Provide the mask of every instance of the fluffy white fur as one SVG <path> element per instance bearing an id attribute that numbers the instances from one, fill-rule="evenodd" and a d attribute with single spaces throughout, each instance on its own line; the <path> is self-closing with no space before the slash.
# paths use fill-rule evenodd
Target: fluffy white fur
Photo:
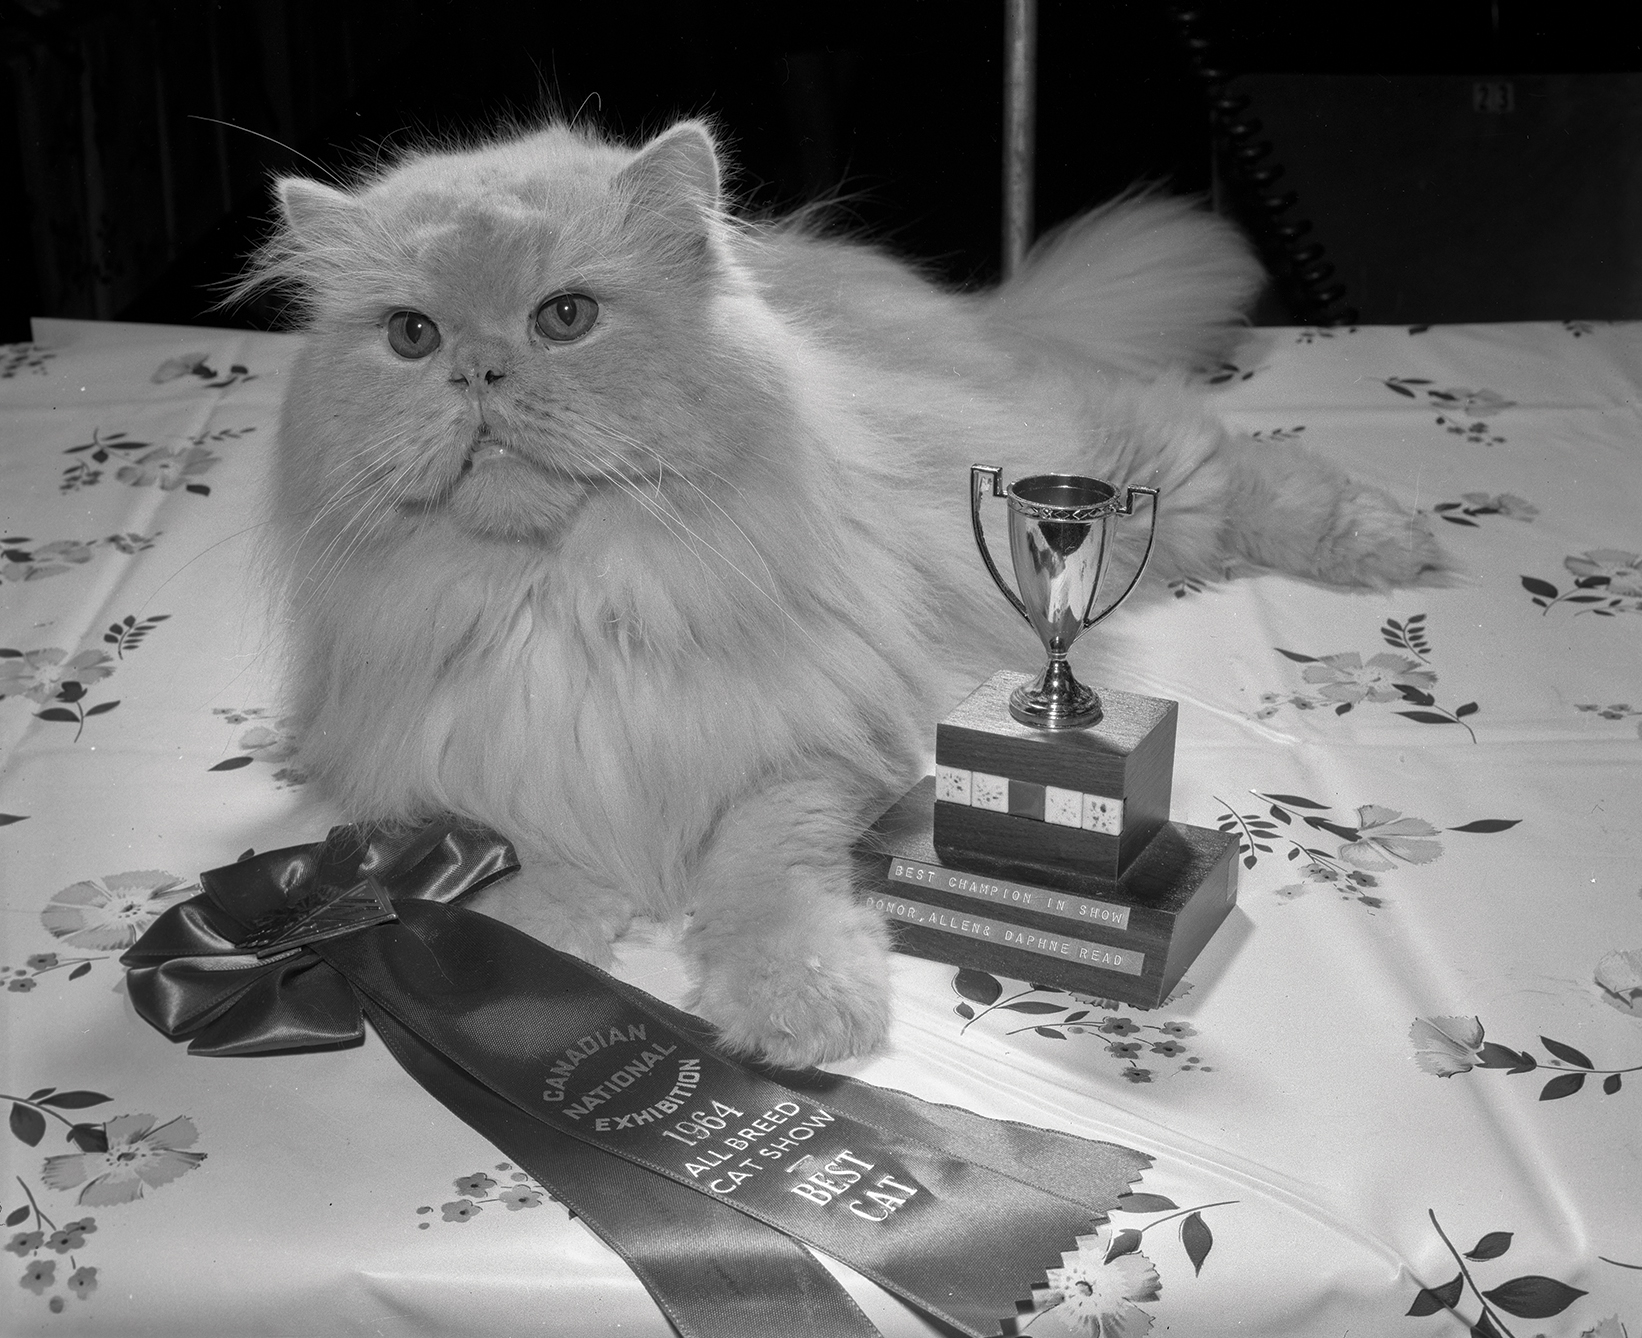
<path id="1" fill-rule="evenodd" d="M 1060 469 L 1162 490 L 1153 580 L 1220 577 L 1229 564 L 1260 564 L 1336 583 L 1408 582 L 1441 562 L 1428 533 L 1391 499 L 1295 448 L 1234 441 L 1205 415 L 1185 368 L 1218 349 L 1262 276 L 1230 227 L 1175 200 L 1134 198 L 1076 221 L 1040 246 L 1021 275 L 990 294 L 952 295 L 874 249 L 727 214 L 710 130 L 687 121 L 636 151 L 560 125 L 474 149 L 417 154 L 346 191 L 292 178 L 280 184 L 285 224 L 248 283 L 291 282 L 307 312 L 307 339 L 286 395 L 274 503 L 277 559 L 287 581 L 291 689 L 304 762 L 355 819 L 402 820 L 445 810 L 490 824 L 517 842 L 526 871 L 489 893 L 485 908 L 596 961 L 633 914 L 683 921 L 699 1009 L 734 1047 L 789 1064 L 833 1059 L 876 1047 L 888 1020 L 884 928 L 852 899 L 847 848 L 874 807 L 913 779 L 937 718 L 966 687 L 998 666 L 1042 658 L 1032 636 L 988 589 L 967 521 L 968 465 L 995 462 L 1009 477 Z M 564 292 L 594 297 L 599 319 L 579 340 L 551 342 L 532 323 L 539 303 Z M 405 359 L 389 347 L 387 322 L 402 309 L 423 313 L 441 332 L 431 356 Z"/>

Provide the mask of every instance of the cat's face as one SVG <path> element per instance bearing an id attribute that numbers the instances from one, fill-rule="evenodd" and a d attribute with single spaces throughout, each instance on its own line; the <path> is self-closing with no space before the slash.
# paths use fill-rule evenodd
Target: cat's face
<path id="1" fill-rule="evenodd" d="M 359 531 L 384 531 L 436 513 L 479 535 L 536 542 L 549 540 L 594 498 L 652 517 L 669 490 L 730 477 L 749 447 L 746 405 L 760 393 L 737 339 L 727 337 L 723 254 L 716 239 L 718 180 L 713 145 L 701 127 L 687 123 L 635 154 L 555 129 L 479 151 L 417 158 L 354 195 L 300 180 L 282 183 L 291 259 L 313 303 L 308 374 L 293 416 L 305 511 Z"/>

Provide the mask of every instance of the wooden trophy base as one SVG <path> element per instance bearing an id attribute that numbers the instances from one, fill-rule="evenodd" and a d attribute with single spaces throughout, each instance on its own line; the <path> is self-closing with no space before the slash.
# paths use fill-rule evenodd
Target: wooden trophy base
<path id="1" fill-rule="evenodd" d="M 927 776 L 887 811 L 864 835 L 853 851 L 862 898 L 888 918 L 899 952 L 1149 1008 L 1161 1005 L 1236 902 L 1236 842 L 1229 834 L 1166 821 L 1116 879 L 1062 866 L 1053 887 L 1034 880 L 1016 862 L 969 853 L 962 869 L 943 861 L 935 846 L 936 778 Z"/>
<path id="2" fill-rule="evenodd" d="M 1095 726 L 1047 731 L 1016 722 L 1008 710 L 1010 692 L 1031 679 L 1025 674 L 998 672 L 937 725 L 934 845 L 946 862 L 965 867 L 975 858 L 1008 860 L 1038 880 L 1058 887 L 1066 877 L 1091 874 L 1117 879 L 1169 820 L 1177 707 L 1172 701 L 1109 690 L 1099 692 L 1105 715 Z"/>

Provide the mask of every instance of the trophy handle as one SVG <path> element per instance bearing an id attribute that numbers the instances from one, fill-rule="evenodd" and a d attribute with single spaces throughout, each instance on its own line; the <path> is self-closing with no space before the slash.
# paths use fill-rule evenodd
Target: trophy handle
<path id="1" fill-rule="evenodd" d="M 1137 494 L 1151 498 L 1149 530 L 1145 548 L 1136 570 L 1125 589 L 1100 612 L 1091 616 L 1086 615 L 1082 623 L 1084 629 L 1091 627 L 1113 612 L 1134 589 L 1145 569 L 1152 549 L 1156 530 L 1158 489 L 1135 485 L 1126 489 L 1124 504 L 1115 514 L 1126 516 L 1132 515 Z M 977 497 L 977 533 L 978 529 L 978 501 Z"/>
<path id="2" fill-rule="evenodd" d="M 1030 625 L 1031 619 L 1022 599 L 1006 584 L 992 558 L 983 531 L 980 508 L 985 482 L 989 477 L 992 497 L 1005 497 L 1001 476 L 1001 467 L 971 465 L 971 504 L 974 535 L 987 569 L 1002 593 Z"/>

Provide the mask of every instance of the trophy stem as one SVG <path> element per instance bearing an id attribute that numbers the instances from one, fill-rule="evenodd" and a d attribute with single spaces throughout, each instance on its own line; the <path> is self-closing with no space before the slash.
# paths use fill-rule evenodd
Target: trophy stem
<path id="1" fill-rule="evenodd" d="M 1049 644 L 1049 662 L 1035 681 L 1016 689 L 1010 696 L 1009 709 L 1012 717 L 1021 723 L 1040 729 L 1062 729 L 1085 728 L 1100 722 L 1104 713 L 1097 694 L 1075 678 L 1061 638 L 1057 636 Z"/>

